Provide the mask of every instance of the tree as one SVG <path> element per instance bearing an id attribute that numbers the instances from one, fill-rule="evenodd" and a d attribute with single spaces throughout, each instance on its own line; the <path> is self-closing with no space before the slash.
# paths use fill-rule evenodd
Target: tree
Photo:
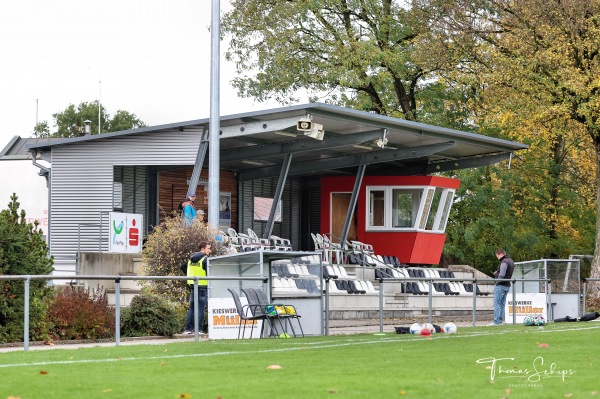
<path id="1" fill-rule="evenodd" d="M 511 28 L 494 29 L 495 18 L 502 20 L 504 11 L 499 8 L 508 1 L 417 0 L 410 2 L 379 0 L 356 2 L 345 1 L 275 2 L 263 0 L 235 1 L 233 10 L 224 17 L 224 31 L 232 36 L 228 57 L 236 62 L 240 76 L 233 82 L 241 94 L 264 99 L 273 96 L 281 102 L 290 102 L 298 91 L 305 89 L 314 95 L 325 92 L 330 94 L 327 101 L 341 105 L 529 143 L 534 150 L 516 155 L 508 173 L 505 163 L 471 171 L 459 171 L 452 175 L 463 180 L 456 207 L 467 214 L 456 215 L 473 224 L 449 224 L 446 258 L 475 263 L 485 269 L 495 264 L 495 258 L 490 256 L 496 246 L 509 242 L 511 254 L 536 257 L 584 251 L 589 247 L 589 218 L 582 217 L 590 205 L 585 199 L 590 175 L 585 173 L 589 153 L 585 150 L 583 134 L 572 135 L 573 123 L 565 124 L 563 117 L 553 117 L 555 110 L 552 100 L 536 87 L 536 81 L 528 82 L 532 70 L 523 71 L 522 66 L 528 54 L 511 53 L 495 45 L 492 40 L 518 51 L 522 40 L 535 43 L 535 37 L 512 41 L 501 36 Z M 516 225 L 508 237 L 502 223 L 512 216 Z M 537 24 L 545 19 L 538 15 Z"/>
<path id="2" fill-rule="evenodd" d="M 222 25 L 224 33 L 231 35 L 230 48 L 225 57 L 235 62 L 240 76 L 232 82 L 242 96 L 252 96 L 261 101 L 272 97 L 284 104 L 295 101 L 298 91 L 308 90 L 312 97 L 326 93 L 328 102 L 358 109 L 418 121 L 419 95 L 427 91 L 429 78 L 446 60 L 442 57 L 433 63 L 427 58 L 424 63 L 420 56 L 425 50 L 421 44 L 427 33 L 409 8 L 405 7 L 406 2 L 389 0 L 350 2 L 343 0 L 284 1 L 252 0 L 233 0 L 232 11 L 224 15 Z"/>
<path id="3" fill-rule="evenodd" d="M 65 110 L 53 114 L 54 125 L 58 130 L 51 134 L 47 121 L 40 122 L 34 128 L 34 135 L 38 137 L 76 137 L 85 132 L 85 120 L 91 121 L 91 134 L 98 134 L 99 101 L 90 102 L 82 102 L 77 107 L 71 103 Z M 101 126 L 101 132 L 110 132 L 144 127 L 145 124 L 133 114 L 119 109 L 112 118 L 105 108 L 101 106 L 100 110 Z"/>
<path id="4" fill-rule="evenodd" d="M 142 254 L 143 266 L 141 273 L 146 275 L 157 276 L 183 276 L 180 267 L 187 262 L 191 254 L 199 251 L 198 243 L 204 241 L 211 244 L 211 251 L 213 255 L 220 255 L 225 253 L 225 247 L 219 246 L 215 238 L 219 233 L 207 224 L 196 219 L 191 225 L 185 225 L 181 216 L 174 214 L 155 227 L 145 243 Z M 169 300 L 174 303 L 185 304 L 188 299 L 188 292 L 186 280 L 168 280 L 166 281 L 141 281 L 147 292 Z"/>
<path id="5" fill-rule="evenodd" d="M 547 149 L 546 156 L 553 161 L 548 164 L 546 179 L 550 182 L 547 201 L 539 204 L 539 215 L 545 215 L 549 223 L 549 234 L 553 236 L 565 226 L 560 216 L 563 202 L 567 197 L 562 195 L 569 183 L 574 183 L 576 179 L 593 177 L 595 215 L 600 213 L 600 109 L 598 76 L 600 72 L 600 26 L 599 22 L 600 4 L 599 0 L 530 0 L 526 1 L 490 0 L 471 1 L 455 0 L 419 1 L 422 10 L 427 10 L 439 33 L 439 39 L 449 46 L 460 47 L 465 56 L 463 64 L 476 64 L 486 74 L 486 92 L 497 90 L 524 110 L 517 113 L 530 112 L 530 118 L 538 121 L 536 132 L 540 145 Z M 591 277 L 600 278 L 600 218 L 596 217 L 594 258 Z M 585 203 L 586 188 L 580 184 L 574 185 L 569 194 L 577 196 Z M 593 165 L 594 176 L 575 172 L 574 168 L 587 163 Z M 589 221 L 595 218 L 583 216 Z"/>
<path id="6" fill-rule="evenodd" d="M 0 275 L 47 275 L 53 271 L 53 259 L 48 256 L 48 248 L 36 220 L 35 224 L 26 223 L 25 210 L 19 211 L 19 205 L 16 194 L 12 194 L 8 209 L 0 211 Z M 0 342 L 23 340 L 24 300 L 24 281 L 1 280 L 0 285 Z M 45 313 L 47 309 L 47 300 L 53 292 L 45 280 L 30 280 L 30 330 L 31 338 L 36 339 L 46 338 L 47 331 L 45 323 Z"/>

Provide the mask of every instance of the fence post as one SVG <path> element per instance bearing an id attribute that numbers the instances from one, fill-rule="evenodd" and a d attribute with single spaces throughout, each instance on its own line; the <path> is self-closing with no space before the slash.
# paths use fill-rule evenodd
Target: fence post
<path id="1" fill-rule="evenodd" d="M 379 306 L 380 326 L 380 332 L 383 332 L 383 321 L 384 317 L 383 312 L 384 312 L 383 305 L 383 279 L 380 279 L 379 300 Z"/>
<path id="2" fill-rule="evenodd" d="M 115 280 L 115 336 L 116 346 L 120 346 L 120 284 L 121 278 L 117 277 Z"/>
<path id="3" fill-rule="evenodd" d="M 429 305 L 427 306 L 429 307 L 428 312 L 428 318 L 430 325 L 433 321 L 432 320 L 432 290 L 433 286 L 432 283 L 432 279 L 428 280 L 429 289 L 428 296 Z"/>
<path id="4" fill-rule="evenodd" d="M 198 279 L 197 275 L 194 279 L 193 295 L 194 303 L 193 313 L 194 319 L 194 332 L 195 342 L 199 341 L 199 318 L 198 295 Z"/>
<path id="5" fill-rule="evenodd" d="M 477 281 L 476 278 L 473 282 L 473 317 L 472 315 L 473 323 L 473 327 L 477 326 L 476 325 L 476 300 L 477 294 L 476 296 L 477 290 Z"/>
<path id="6" fill-rule="evenodd" d="M 24 351 L 29 351 L 29 333 L 30 305 L 30 277 L 28 274 L 24 283 Z"/>
<path id="7" fill-rule="evenodd" d="M 587 279 L 584 279 L 583 286 L 582 308 L 581 316 L 585 315 L 586 305 L 587 285 Z"/>
<path id="8" fill-rule="evenodd" d="M 324 308 L 325 314 L 324 313 L 325 321 L 325 335 L 328 336 L 329 334 L 329 283 L 330 279 L 329 278 L 325 278 L 325 310 Z M 321 276 L 322 274 L 322 269 L 321 271 Z"/>
<path id="9" fill-rule="evenodd" d="M 513 317 L 513 325 L 516 325 L 516 286 L 515 288 L 516 279 L 513 279 L 511 282 L 512 294 L 512 301 L 513 307 L 512 311 Z M 502 317 L 504 317 L 503 314 Z"/>
<path id="10" fill-rule="evenodd" d="M 548 321 L 553 321 L 554 319 L 553 309 L 552 302 L 552 293 L 551 282 L 552 281 L 548 280 L 546 281 L 547 293 L 549 307 L 548 312 L 549 318 L 548 316 Z"/>

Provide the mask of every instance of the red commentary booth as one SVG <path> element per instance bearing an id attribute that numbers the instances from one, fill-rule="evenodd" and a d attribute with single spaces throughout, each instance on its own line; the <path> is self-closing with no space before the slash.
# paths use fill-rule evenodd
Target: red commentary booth
<path id="1" fill-rule="evenodd" d="M 456 179 L 432 176 L 365 176 L 359 189 L 356 209 L 348 233 L 348 240 L 355 240 L 372 245 L 376 254 L 397 256 L 402 263 L 417 265 L 431 265 L 439 263 L 446 237 L 445 230 L 455 193 L 461 182 Z M 321 177 L 321 232 L 330 232 L 335 243 L 341 232 L 356 178 L 351 176 L 345 177 Z"/>

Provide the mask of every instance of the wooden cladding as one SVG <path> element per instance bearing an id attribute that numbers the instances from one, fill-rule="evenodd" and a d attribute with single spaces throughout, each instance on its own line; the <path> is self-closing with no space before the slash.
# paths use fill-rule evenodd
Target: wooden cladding
<path id="1" fill-rule="evenodd" d="M 158 195 L 159 217 L 159 222 L 162 222 L 166 216 L 176 212 L 180 203 L 186 199 L 188 185 L 188 181 L 191 177 L 193 172 L 193 167 L 182 168 L 159 172 Z M 238 184 L 234 173 L 225 171 L 220 171 L 220 192 L 224 192 L 231 193 L 231 202 L 230 206 L 232 218 L 232 227 L 237 230 L 238 192 Z M 208 195 L 204 185 L 199 183 L 196 192 L 197 195 L 195 204 L 197 210 L 203 210 L 206 216 L 208 213 Z M 203 169 L 200 176 L 200 181 L 208 181 L 208 170 Z"/>

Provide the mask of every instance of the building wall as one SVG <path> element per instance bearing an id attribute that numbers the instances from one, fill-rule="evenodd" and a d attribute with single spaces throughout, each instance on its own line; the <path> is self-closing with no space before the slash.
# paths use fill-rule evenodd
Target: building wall
<path id="1" fill-rule="evenodd" d="M 129 166 L 152 165 L 162 166 L 175 165 L 194 165 L 202 131 L 185 130 L 187 131 L 158 132 L 116 137 L 58 146 L 53 147 L 51 156 L 50 229 L 50 249 L 55 258 L 55 275 L 70 275 L 76 271 L 76 256 L 78 251 L 108 251 L 107 227 L 103 232 L 102 226 L 108 224 L 108 212 L 113 211 L 113 183 L 116 166 Z"/>
<path id="2" fill-rule="evenodd" d="M 158 195 L 158 212 L 160 221 L 177 210 L 180 203 L 185 200 L 188 188 L 187 178 L 191 178 L 193 171 L 193 167 L 185 167 L 181 168 L 159 172 Z M 234 173 L 226 171 L 220 171 L 220 192 L 226 192 L 231 194 L 231 201 L 230 206 L 232 218 L 232 227 L 237 230 L 238 190 L 237 180 Z M 205 221 L 208 214 L 208 195 L 204 185 L 199 184 L 196 191 L 197 195 L 195 206 L 197 210 L 203 210 L 205 213 Z M 199 179 L 208 180 L 208 169 L 203 169 Z"/>
<path id="3" fill-rule="evenodd" d="M 272 234 L 280 237 L 290 239 L 292 246 L 295 250 L 306 249 L 301 247 L 300 231 L 301 201 L 302 187 L 301 183 L 295 180 L 288 180 L 285 185 L 282 195 L 281 221 L 274 223 Z M 256 220 L 254 209 L 254 197 L 273 198 L 277 187 L 278 178 L 267 178 L 248 181 L 244 181 L 240 183 L 240 196 L 244 205 L 238 212 L 239 222 L 239 232 L 246 233 L 248 228 L 251 228 L 259 237 L 263 237 L 267 223 L 264 221 Z"/>

